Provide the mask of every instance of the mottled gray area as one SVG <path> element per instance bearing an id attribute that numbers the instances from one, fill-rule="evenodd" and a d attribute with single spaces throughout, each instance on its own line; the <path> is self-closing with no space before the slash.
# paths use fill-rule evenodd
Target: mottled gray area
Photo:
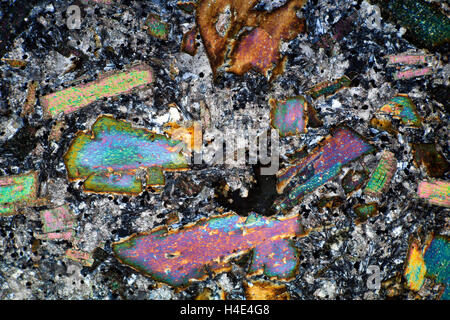
<path id="1" fill-rule="evenodd" d="M 215 196 L 218 186 L 225 180 L 231 190 L 238 190 L 241 197 L 247 196 L 255 181 L 253 166 L 195 164 L 190 171 L 166 173 L 166 185 L 161 193 L 146 192 L 136 197 L 84 194 L 80 182 L 69 182 L 62 157 L 77 131 L 89 129 L 100 114 L 109 114 L 162 134 L 164 122 L 205 120 L 203 110 L 209 111 L 211 127 L 204 126 L 205 140 L 212 139 L 217 130 L 232 135 L 242 129 L 242 123 L 262 131 L 269 128 L 269 98 L 281 99 L 305 93 L 312 85 L 351 73 L 355 75 L 353 86 L 325 99 L 317 99 L 313 104 L 324 124 L 321 128 L 309 128 L 307 134 L 280 139 L 280 164 L 286 167 L 289 154 L 305 144 L 310 149 L 336 125 L 344 122 L 372 142 L 379 151 L 346 166 L 339 176 L 307 196 L 292 212 L 299 212 L 304 229 L 320 228 L 295 242 L 301 252 L 298 276 L 286 284 L 292 299 L 386 299 L 386 289 L 370 290 L 366 287 L 368 265 L 380 266 L 381 282 L 402 274 L 410 238 L 415 232 L 448 234 L 449 210 L 429 205 L 416 196 L 418 180 L 427 178 L 426 172 L 413 165 L 410 142 L 434 142 L 449 160 L 448 108 L 434 94 L 433 88 L 449 85 L 448 58 L 436 52 L 434 72 L 431 76 L 402 81 L 393 81 L 394 68 L 386 66 L 385 55 L 418 49 L 401 37 L 404 30 L 382 18 L 378 28 L 376 14 L 366 2 L 347 0 L 338 1 L 324 0 L 309 1 L 299 15 L 307 18 L 308 32 L 282 45 L 282 54 L 288 56 L 285 73 L 270 83 L 260 74 L 251 72 L 241 77 L 225 74 L 214 82 L 206 53 L 201 40 L 197 54 L 193 57 L 180 51 L 182 35 L 196 23 L 194 17 L 177 8 L 176 1 L 118 1 L 118 5 L 84 4 L 79 1 L 38 1 L 28 15 L 24 29 L 11 43 L 3 58 L 28 60 L 25 68 L 13 68 L 1 62 L 0 121 L 0 176 L 36 170 L 40 172 L 40 196 L 49 198 L 50 204 L 45 207 L 27 208 L 23 214 L 0 218 L 0 299 L 192 299 L 206 287 L 212 289 L 214 298 L 221 289 L 228 299 L 244 299 L 245 266 L 234 265 L 230 272 L 219 274 L 179 291 L 146 277 L 119 263 L 112 254 L 111 243 L 137 232 L 143 232 L 166 223 L 168 215 L 174 212 L 180 217 L 176 227 L 213 215 L 224 209 Z M 39 99 L 32 115 L 21 116 L 29 80 L 37 80 L 39 96 L 51 93 L 84 80 L 95 80 L 101 72 L 119 69 L 137 61 L 144 61 L 154 69 L 156 82 L 149 88 L 97 102 L 78 112 L 55 119 L 44 119 Z M 355 225 L 354 204 L 373 201 L 359 191 L 350 196 L 336 209 L 319 211 L 316 204 L 324 196 L 346 196 L 339 182 L 350 168 L 374 170 L 383 148 L 395 154 L 398 166 L 389 190 L 378 200 L 381 214 L 360 225 Z M 368 127 L 369 120 L 377 109 L 398 92 L 410 94 L 425 122 L 422 129 L 400 128 L 398 137 Z M 77 216 L 76 241 L 38 241 L 33 234 L 41 232 L 40 210 L 67 203 Z M 342 17 L 355 12 L 357 19 L 350 33 L 328 52 L 314 45 Z M 167 42 L 149 36 L 142 26 L 148 13 L 157 13 L 171 26 Z M 63 258 L 64 251 L 75 246 L 87 252 L 97 252 L 96 264 L 91 268 Z M 65 11 L 73 2 L 82 8 L 81 30 L 67 30 Z M 439 288 L 432 280 L 428 280 L 419 294 L 425 298 L 435 298 Z M 49 141 L 48 137 L 56 121 L 65 121 L 60 141 Z M 286 1 L 260 1 L 259 10 L 273 10 Z M 416 294 L 401 289 L 398 297 L 409 300 Z M 4 12 L 15 1 L 1 1 Z M 203 156 L 207 162 L 213 156 L 211 151 Z M 178 108 L 169 108 L 174 102 Z"/>

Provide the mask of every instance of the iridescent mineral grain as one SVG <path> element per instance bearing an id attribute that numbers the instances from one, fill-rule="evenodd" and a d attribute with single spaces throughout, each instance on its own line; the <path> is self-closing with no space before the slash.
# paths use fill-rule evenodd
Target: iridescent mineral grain
<path id="1" fill-rule="evenodd" d="M 368 219 L 377 215 L 378 213 L 378 205 L 376 202 L 372 202 L 372 203 L 356 205 L 354 208 L 355 213 L 358 217 L 356 221 L 357 225 L 359 223 L 365 222 Z"/>
<path id="2" fill-rule="evenodd" d="M 412 101 L 407 94 L 397 94 L 386 104 L 381 107 L 376 113 L 375 117 L 380 116 L 386 116 L 394 118 L 401 120 L 402 124 L 412 127 L 421 127 L 422 123 L 421 118 L 417 111 L 416 107 Z"/>
<path id="3" fill-rule="evenodd" d="M 198 31 L 196 27 L 195 27 L 183 34 L 183 37 L 181 45 L 181 51 L 193 56 L 197 53 L 198 44 L 196 41 L 196 37 L 198 33 Z"/>
<path id="4" fill-rule="evenodd" d="M 257 280 L 249 282 L 245 281 L 244 280 L 243 284 L 246 300 L 289 300 L 290 298 L 289 292 L 287 290 L 286 284 L 280 284 L 269 281 L 261 280 Z"/>
<path id="5" fill-rule="evenodd" d="M 423 285 L 425 277 L 429 277 L 438 283 L 442 283 L 445 287 L 440 296 L 441 300 L 446 300 L 450 299 L 450 249 L 449 238 L 442 236 L 437 236 L 429 235 L 421 251 L 418 240 L 413 240 L 410 246 L 404 273 L 409 288 L 414 291 L 419 291 Z"/>
<path id="6" fill-rule="evenodd" d="M 429 245 L 424 248 L 424 259 L 427 270 L 427 275 L 433 278 L 436 282 L 445 284 L 444 292 L 440 295 L 442 300 L 450 300 L 450 245 L 448 237 L 441 237 L 435 236 Z"/>
<path id="7" fill-rule="evenodd" d="M 306 30 L 305 20 L 297 18 L 296 11 L 302 8 L 306 0 L 290 0 L 284 5 L 270 12 L 253 9 L 259 0 L 240 1 L 236 0 L 203 0 L 198 3 L 196 13 L 196 21 L 215 77 L 219 71 L 226 71 L 241 75 L 253 69 L 268 77 L 269 72 L 273 72 L 271 78 L 282 72 L 285 59 L 280 56 L 280 41 L 288 41 L 293 39 L 300 33 Z"/>
<path id="8" fill-rule="evenodd" d="M 74 228 L 76 221 L 76 217 L 67 205 L 63 205 L 52 209 L 44 210 L 40 212 L 43 225 L 42 229 L 44 233 L 54 232 Z"/>
<path id="9" fill-rule="evenodd" d="M 310 95 L 312 98 L 316 99 L 320 97 L 321 96 L 325 96 L 325 98 L 329 96 L 334 94 L 340 90 L 346 87 L 349 87 L 351 83 L 351 80 L 345 75 L 333 81 L 325 81 L 318 84 L 309 89 L 306 93 Z"/>
<path id="10" fill-rule="evenodd" d="M 435 205 L 446 207 L 450 207 L 450 182 L 446 181 L 435 180 L 431 182 L 423 181 L 420 182 L 418 188 L 418 193 L 417 191 L 419 197 L 425 199 L 429 203 Z"/>
<path id="11" fill-rule="evenodd" d="M 153 82 L 153 72 L 151 68 L 145 64 L 141 64 L 131 67 L 127 70 L 103 75 L 96 81 L 72 87 L 50 94 L 44 96 L 40 98 L 43 108 L 44 113 L 46 117 L 55 117 L 61 113 L 68 114 L 76 111 L 102 98 L 116 96 L 120 94 L 126 93 L 136 88 L 141 88 Z"/>
<path id="12" fill-rule="evenodd" d="M 358 171 L 351 169 L 346 174 L 341 181 L 342 189 L 343 187 L 344 192 L 348 195 L 360 189 L 363 185 L 369 178 L 369 174 L 366 170 Z"/>
<path id="13" fill-rule="evenodd" d="M 76 227 L 76 217 L 67 205 L 63 205 L 52 209 L 44 210 L 40 212 L 43 225 L 42 230 L 44 234 L 35 234 L 35 238 L 46 240 L 69 240 L 73 238 L 75 234 L 74 228 Z"/>
<path id="14" fill-rule="evenodd" d="M 142 182 L 136 175 L 138 170 L 147 170 L 147 185 L 159 185 L 164 184 L 164 171 L 181 170 L 188 170 L 187 160 L 181 152 L 184 146 L 183 142 L 171 139 L 164 135 L 156 134 L 145 129 L 136 129 L 128 122 L 117 120 L 111 116 L 104 116 L 98 118 L 92 127 L 92 132 L 79 132 L 71 143 L 67 152 L 64 156 L 64 160 L 70 181 L 79 180 L 84 180 L 84 191 L 99 193 L 138 194 L 143 191 Z"/>
<path id="15" fill-rule="evenodd" d="M 427 62 L 427 57 L 431 56 L 430 55 L 418 54 L 412 54 L 405 53 L 401 54 L 395 54 L 386 56 L 386 57 L 388 61 L 388 65 L 398 64 L 409 65 L 426 64 Z"/>
<path id="16" fill-rule="evenodd" d="M 397 80 L 408 79 L 432 74 L 432 69 L 429 67 L 423 67 L 425 68 L 411 69 L 410 69 L 402 71 L 398 71 L 394 73 L 394 80 Z"/>
<path id="17" fill-rule="evenodd" d="M 69 259 L 82 264 L 82 265 L 86 267 L 90 267 L 94 263 L 94 259 L 91 253 L 90 253 L 75 249 L 68 249 L 63 257 Z"/>
<path id="18" fill-rule="evenodd" d="M 28 62 L 26 60 L 12 59 L 2 58 L 1 60 L 5 62 L 10 66 L 14 68 L 21 68 L 26 66 Z"/>
<path id="19" fill-rule="evenodd" d="M 404 37 L 412 42 L 417 46 L 431 49 L 435 49 L 438 47 L 450 42 L 450 19 L 444 13 L 437 9 L 435 4 L 427 2 L 423 0 L 378 0 L 377 2 L 383 11 L 387 11 L 389 16 L 398 22 L 402 26 L 408 30 Z"/>
<path id="20" fill-rule="evenodd" d="M 167 40 L 169 32 L 169 25 L 161 20 L 161 19 L 158 15 L 154 14 L 149 14 L 149 15 L 146 20 L 144 26 L 147 30 L 148 34 L 159 39 L 163 40 Z"/>
<path id="21" fill-rule="evenodd" d="M 420 250 L 419 245 L 417 241 L 413 241 L 410 246 L 409 249 L 406 266 L 404 273 L 405 278 L 406 278 L 409 289 L 415 291 L 419 291 L 423 284 L 425 279 L 426 271 L 425 260 L 424 262 L 422 250 Z"/>
<path id="22" fill-rule="evenodd" d="M 306 127 L 308 122 L 307 107 L 308 104 L 305 98 L 301 96 L 297 96 L 289 99 L 280 101 L 272 99 L 268 100 L 271 107 L 271 123 L 272 127 L 278 130 L 280 137 L 283 137 L 308 132 Z"/>
<path id="23" fill-rule="evenodd" d="M 382 154 L 381 153 L 381 158 L 377 166 L 371 176 L 364 191 L 368 195 L 372 197 L 379 197 L 388 190 L 391 180 L 395 173 L 397 169 L 397 162 L 394 154 L 390 151 L 384 150 Z"/>
<path id="24" fill-rule="evenodd" d="M 18 175 L 6 176 L 0 177 L 0 216 L 16 214 L 20 213 L 20 210 L 25 207 L 41 205 L 43 204 L 43 199 L 37 199 L 38 189 L 38 172 L 34 171 L 30 172 Z"/>
<path id="25" fill-rule="evenodd" d="M 251 263 L 247 271 L 248 275 L 263 274 L 271 278 L 289 280 L 296 274 L 299 261 L 297 249 L 292 238 L 301 234 L 301 230 L 298 220 L 298 215 L 278 218 L 269 218 L 252 213 L 246 218 L 233 213 L 227 213 L 222 215 L 202 220 L 179 229 L 169 231 L 159 228 L 143 234 L 136 234 L 112 245 L 116 257 L 123 263 L 142 273 L 151 277 L 158 281 L 167 283 L 176 287 L 185 287 L 189 285 L 190 281 L 204 279 L 211 272 L 218 273 L 230 270 L 231 266 L 230 261 L 234 258 L 242 255 L 251 252 Z"/>
<path id="26" fill-rule="evenodd" d="M 367 142 L 358 134 L 344 125 L 340 125 L 331 131 L 331 135 L 321 142 L 317 148 L 301 159 L 292 165 L 280 171 L 277 175 L 277 190 L 280 195 L 287 186 L 286 197 L 277 207 L 278 210 L 284 210 L 299 203 L 304 196 L 338 175 L 343 166 L 356 159 L 375 150 L 373 146 Z"/>
<path id="27" fill-rule="evenodd" d="M 414 163 L 417 168 L 424 167 L 428 175 L 429 176 L 435 178 L 443 177 L 450 169 L 450 163 L 446 159 L 442 153 L 437 151 L 435 144 L 431 143 L 412 143 L 411 145 Z"/>

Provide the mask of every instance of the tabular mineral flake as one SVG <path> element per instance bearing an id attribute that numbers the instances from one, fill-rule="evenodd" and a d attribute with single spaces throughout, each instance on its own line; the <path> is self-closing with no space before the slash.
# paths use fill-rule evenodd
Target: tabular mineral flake
<path id="1" fill-rule="evenodd" d="M 181 151 L 184 147 L 183 142 L 171 139 L 164 135 L 156 134 L 145 129 L 136 129 L 128 122 L 117 120 L 110 116 L 104 116 L 98 118 L 92 127 L 92 133 L 80 132 L 72 142 L 67 152 L 64 156 L 64 160 L 70 181 L 84 179 L 84 189 L 91 192 L 102 193 L 138 194 L 143 191 L 142 182 L 136 176 L 137 170 L 147 170 L 147 185 L 159 185 L 164 184 L 164 170 L 188 170 L 187 160 Z"/>
<path id="2" fill-rule="evenodd" d="M 423 258 L 423 254 L 421 251 L 417 242 L 413 241 L 410 246 L 408 257 L 407 259 L 407 263 L 404 274 L 408 284 L 408 286 L 411 290 L 418 291 L 422 286 L 424 282 L 426 273 L 426 269 L 425 262 Z"/>
<path id="3" fill-rule="evenodd" d="M 307 108 L 307 102 L 305 98 L 301 96 L 290 98 L 284 101 L 279 101 L 272 99 L 268 101 L 271 107 L 271 126 L 278 130 L 281 137 L 307 132 L 306 126 L 308 121 Z"/>
<path id="4" fill-rule="evenodd" d="M 364 191 L 368 195 L 374 197 L 378 197 L 382 195 L 389 187 L 390 182 L 396 171 L 397 167 L 397 162 L 393 153 L 385 150 L 382 154 L 378 165 L 372 174 L 370 178 Z"/>
<path id="5" fill-rule="evenodd" d="M 394 76 L 394 80 L 397 80 L 408 79 L 432 74 L 432 69 L 429 67 L 423 67 L 425 68 L 412 69 L 401 71 L 395 72 L 393 78 Z"/>
<path id="6" fill-rule="evenodd" d="M 320 97 L 320 96 L 324 96 L 327 97 L 334 94 L 340 90 L 346 87 L 349 87 L 351 83 L 351 80 L 345 75 L 333 81 L 325 81 L 318 84 L 309 89 L 307 93 L 313 98 L 316 99 Z"/>
<path id="7" fill-rule="evenodd" d="M 373 146 L 364 140 L 361 136 L 344 125 L 341 125 L 332 130 L 331 135 L 326 138 L 317 148 L 291 166 L 280 171 L 277 175 L 278 180 L 277 187 L 277 191 L 281 194 L 288 184 L 287 197 L 280 204 L 278 209 L 283 210 L 290 206 L 296 206 L 304 196 L 338 175 L 344 165 L 358 158 L 375 150 Z M 291 180 L 295 183 L 290 184 Z"/>
<path id="8" fill-rule="evenodd" d="M 47 233 L 52 232 L 68 229 L 75 227 L 76 217 L 66 204 L 55 208 L 41 211 L 41 218 L 43 222 L 43 232 Z"/>
<path id="9" fill-rule="evenodd" d="M 44 210 L 40 212 L 43 225 L 42 230 L 45 234 L 35 234 L 35 237 L 39 239 L 50 240 L 69 240 L 73 238 L 75 234 L 74 228 L 76 227 L 76 217 L 67 205 L 63 205 L 52 209 Z"/>
<path id="10" fill-rule="evenodd" d="M 400 119 L 404 125 L 415 127 L 421 127 L 422 125 L 421 118 L 417 111 L 416 107 L 412 101 L 407 94 L 397 94 L 386 104 L 381 107 L 377 112 L 378 115 L 383 115 L 390 116 L 394 118 Z"/>
<path id="11" fill-rule="evenodd" d="M 441 283 L 445 285 L 445 289 L 440 298 L 444 300 L 450 299 L 450 244 L 448 238 L 441 236 L 429 236 L 421 251 L 417 240 L 415 240 L 411 244 L 404 273 L 408 286 L 411 290 L 418 291 L 422 286 L 426 277 L 433 278 L 437 283 Z"/>
<path id="12" fill-rule="evenodd" d="M 446 181 L 435 180 L 431 182 L 423 181 L 420 182 L 418 188 L 418 195 L 419 197 L 427 200 L 430 204 L 446 207 L 450 207 L 450 182 Z"/>
<path id="13" fill-rule="evenodd" d="M 45 115 L 48 117 L 55 117 L 61 113 L 68 114 L 76 111 L 102 98 L 115 96 L 129 92 L 135 88 L 141 88 L 153 82 L 154 75 L 152 69 L 147 65 L 142 63 L 127 70 L 103 76 L 97 80 L 89 83 L 72 87 L 41 97 L 41 101 Z"/>
<path id="14" fill-rule="evenodd" d="M 80 263 L 84 266 L 89 267 L 94 263 L 94 259 L 91 253 L 82 251 L 75 249 L 68 249 L 63 257 Z"/>
<path id="15" fill-rule="evenodd" d="M 159 281 L 164 282 L 176 287 L 186 287 L 193 279 L 204 279 L 207 275 L 209 270 L 219 273 L 231 269 L 230 260 L 251 251 L 251 263 L 248 271 L 248 275 L 263 274 L 271 278 L 284 279 L 290 279 L 297 273 L 298 259 L 298 252 L 291 238 L 302 234 L 298 221 L 298 215 L 279 218 L 269 218 L 252 213 L 246 218 L 233 213 L 227 213 L 222 215 L 210 218 L 188 225 L 181 229 L 167 231 L 159 228 L 144 234 L 136 234 L 119 242 L 113 244 L 113 250 L 118 259 L 123 263 Z"/>
<path id="16" fill-rule="evenodd" d="M 38 172 L 32 171 L 24 174 L 0 177 L 0 216 L 15 214 L 19 213 L 20 209 L 28 206 L 39 205 L 42 201 L 37 198 L 38 186 Z"/>
<path id="17" fill-rule="evenodd" d="M 426 64 L 427 62 L 427 58 L 431 55 L 401 53 L 403 54 L 396 54 L 385 56 L 388 60 L 388 65 L 396 64 L 413 65 L 422 64 Z"/>

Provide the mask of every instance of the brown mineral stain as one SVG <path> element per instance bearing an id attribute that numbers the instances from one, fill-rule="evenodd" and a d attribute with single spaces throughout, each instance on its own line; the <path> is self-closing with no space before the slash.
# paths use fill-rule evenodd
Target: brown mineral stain
<path id="1" fill-rule="evenodd" d="M 443 177 L 450 168 L 450 164 L 445 158 L 442 153 L 438 152 L 435 145 L 431 143 L 411 143 L 412 150 L 414 163 L 416 167 L 420 168 L 421 166 L 425 167 L 427 174 L 431 177 L 435 178 L 439 177 Z"/>
<path id="2" fill-rule="evenodd" d="M 305 4 L 307 0 L 291 0 L 281 7 L 270 12 L 258 11 L 253 9 L 259 0 L 240 1 L 236 0 L 204 0 L 199 2 L 196 13 L 196 20 L 204 43 L 214 76 L 220 71 L 226 71 L 241 75 L 253 69 L 268 77 L 271 71 L 276 75 L 282 73 L 285 60 L 279 53 L 281 41 L 288 41 L 293 39 L 300 33 L 306 31 L 305 20 L 297 17 L 296 12 Z"/>
<path id="3" fill-rule="evenodd" d="M 49 141 L 58 141 L 61 139 L 65 124 L 64 121 L 57 121 L 53 126 L 51 130 L 50 134 L 48 138 Z"/>
<path id="4" fill-rule="evenodd" d="M 27 95 L 25 103 L 22 109 L 21 116 L 24 117 L 24 116 L 32 114 L 34 111 L 34 107 L 36 102 L 36 98 L 37 82 L 33 81 L 28 82 L 27 91 Z"/>

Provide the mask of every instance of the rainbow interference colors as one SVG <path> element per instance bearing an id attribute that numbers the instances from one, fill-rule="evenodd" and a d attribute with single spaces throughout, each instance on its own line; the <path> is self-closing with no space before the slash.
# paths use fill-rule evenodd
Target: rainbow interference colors
<path id="1" fill-rule="evenodd" d="M 198 32 L 198 31 L 196 27 L 195 27 L 183 34 L 183 37 L 181 45 L 181 51 L 191 55 L 192 57 L 196 54 L 198 47 L 198 42 L 197 44 L 196 39 Z"/>
<path id="2" fill-rule="evenodd" d="M 84 179 L 84 190 L 99 193 L 138 194 L 143 191 L 142 182 L 136 175 L 138 170 L 147 170 L 147 185 L 159 185 L 164 184 L 164 170 L 188 170 L 187 160 L 181 152 L 184 146 L 183 142 L 171 139 L 164 135 L 156 134 L 144 129 L 136 129 L 128 122 L 117 120 L 110 116 L 105 115 L 98 118 L 92 127 L 92 132 L 79 132 L 71 144 L 67 152 L 64 156 L 64 160 L 70 181 Z"/>
<path id="3" fill-rule="evenodd" d="M 94 263 L 94 259 L 91 253 L 90 253 L 75 249 L 68 249 L 63 257 L 82 264 L 82 265 L 86 267 L 90 267 Z"/>
<path id="4" fill-rule="evenodd" d="M 378 165 L 372 174 L 370 178 L 364 191 L 366 194 L 372 197 L 378 197 L 382 195 L 389 187 L 390 182 L 395 173 L 397 169 L 397 162 L 393 153 L 386 150 L 384 150 L 379 161 Z"/>
<path id="5" fill-rule="evenodd" d="M 431 56 L 430 55 L 418 54 L 413 54 L 404 53 L 400 54 L 396 54 L 385 56 L 388 61 L 388 65 L 399 64 L 409 65 L 426 64 L 427 62 L 427 57 Z"/>
<path id="6" fill-rule="evenodd" d="M 418 291 L 422 286 L 426 277 L 432 278 L 435 282 L 444 284 L 445 288 L 440 297 L 443 300 L 450 300 L 450 249 L 449 238 L 442 236 L 429 236 L 422 250 L 421 251 L 417 240 L 413 240 L 411 244 L 406 263 L 404 274 L 409 288 L 414 291 Z"/>
<path id="7" fill-rule="evenodd" d="M 416 291 L 420 290 L 424 282 L 426 273 L 426 267 L 425 262 L 423 258 L 423 254 L 420 249 L 417 241 L 413 241 L 410 246 L 406 267 L 404 273 L 404 275 L 407 281 L 408 286 L 411 290 Z"/>
<path id="8" fill-rule="evenodd" d="M 417 191 L 419 197 L 426 200 L 429 204 L 436 205 L 446 207 L 450 207 L 450 182 L 446 181 L 435 180 L 430 182 L 425 181 L 421 181 L 418 186 L 418 193 Z"/>
<path id="9" fill-rule="evenodd" d="M 161 19 L 158 15 L 154 14 L 149 14 L 149 15 L 146 20 L 144 26 L 147 30 L 148 34 L 162 40 L 167 40 L 169 32 L 169 25 L 161 20 Z"/>
<path id="10" fill-rule="evenodd" d="M 119 242 L 113 244 L 113 250 L 116 256 L 121 262 L 130 266 L 134 269 L 159 281 L 164 282 L 176 287 L 185 287 L 194 279 L 200 280 L 206 278 L 209 270 L 216 274 L 231 269 L 230 260 L 251 251 L 251 261 L 248 271 L 248 275 L 263 274 L 271 278 L 284 279 L 290 279 L 296 274 L 298 265 L 298 252 L 291 238 L 301 234 L 297 215 L 278 218 L 269 218 L 252 213 L 246 218 L 233 213 L 227 213 L 222 215 L 199 221 L 194 224 L 187 225 L 181 229 L 167 231 L 159 228 L 143 234 L 136 234 Z"/>
<path id="11" fill-rule="evenodd" d="M 351 83 L 351 80 L 345 75 L 333 81 L 325 81 L 318 84 L 309 89 L 306 93 L 310 95 L 313 99 L 317 99 L 321 96 L 325 96 L 325 98 L 329 96 L 334 94 L 340 90 L 346 87 L 349 87 Z"/>
<path id="12" fill-rule="evenodd" d="M 326 138 L 317 148 L 291 166 L 280 171 L 277 175 L 277 192 L 281 194 L 287 185 L 287 196 L 277 207 L 278 210 L 284 210 L 299 203 L 303 197 L 328 181 L 338 175 L 344 165 L 362 156 L 375 150 L 373 146 L 364 140 L 361 136 L 344 125 L 341 125 L 331 131 L 331 135 Z"/>
<path id="13" fill-rule="evenodd" d="M 37 198 L 38 188 L 38 172 L 32 171 L 24 174 L 0 177 L 0 216 L 7 215 L 18 214 L 21 208 L 42 204 L 42 200 Z"/>
<path id="14" fill-rule="evenodd" d="M 372 202 L 372 203 L 356 205 L 354 208 L 355 213 L 358 217 L 356 223 L 361 223 L 366 221 L 371 217 L 375 217 L 378 213 L 378 205 L 376 202 Z"/>
<path id="15" fill-rule="evenodd" d="M 283 137 L 307 132 L 306 126 L 308 121 L 307 106 L 307 100 L 302 96 L 297 96 L 281 101 L 270 99 L 269 103 L 271 107 L 271 123 L 272 127 L 278 130 L 280 137 Z"/>
<path id="16" fill-rule="evenodd" d="M 153 70 L 147 65 L 143 63 L 126 70 L 105 75 L 101 77 L 96 81 L 72 87 L 50 94 L 44 96 L 40 98 L 44 113 L 48 117 L 55 117 L 61 113 L 68 114 L 76 111 L 102 98 L 110 97 L 129 92 L 135 88 L 141 88 L 153 82 Z"/>
<path id="17" fill-rule="evenodd" d="M 397 80 L 408 79 L 432 74 L 432 69 L 429 67 L 423 67 L 425 68 L 412 69 L 401 71 L 395 72 L 394 75 L 394 80 Z"/>
<path id="18" fill-rule="evenodd" d="M 38 239 L 47 240 L 69 240 L 73 238 L 75 234 L 74 228 L 76 227 L 76 217 L 67 205 L 63 205 L 58 207 L 51 209 L 44 210 L 40 212 L 41 218 L 43 225 L 42 230 L 44 234 L 37 234 L 33 235 Z"/>
<path id="19" fill-rule="evenodd" d="M 378 0 L 381 9 L 385 9 L 389 12 L 390 16 L 397 20 L 400 25 L 407 29 L 406 37 L 413 40 L 419 44 L 419 46 L 423 46 L 429 49 L 433 49 L 450 41 L 450 18 L 449 18 L 432 4 L 422 0 Z"/>
<path id="20" fill-rule="evenodd" d="M 417 111 L 416 107 L 412 101 L 407 94 L 396 94 L 388 103 L 384 105 L 377 111 L 376 115 L 386 116 L 390 116 L 397 119 L 401 120 L 402 124 L 413 127 L 421 127 L 422 123 L 421 118 Z"/>

